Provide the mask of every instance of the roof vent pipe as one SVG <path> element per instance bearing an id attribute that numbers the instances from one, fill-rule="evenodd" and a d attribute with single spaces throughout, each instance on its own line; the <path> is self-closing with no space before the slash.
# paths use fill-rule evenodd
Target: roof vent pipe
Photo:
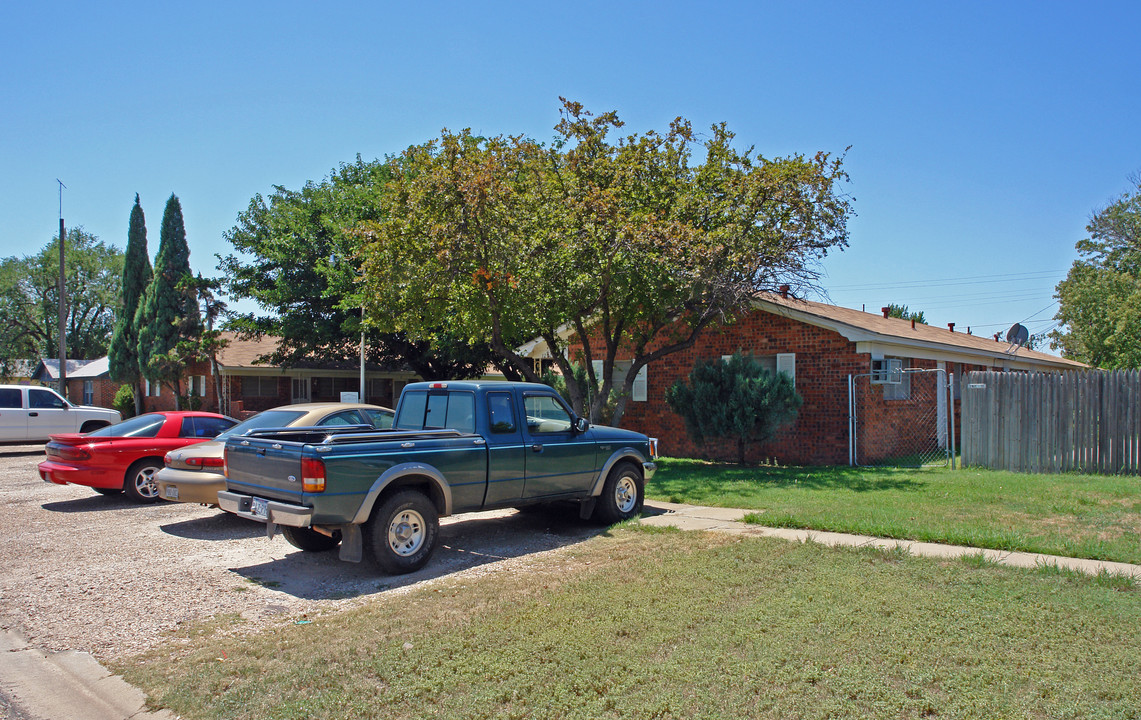
<path id="1" fill-rule="evenodd" d="M 787 299 L 789 295 L 790 286 L 787 284 L 783 284 L 779 286 L 779 290 L 782 297 L 783 298 Z"/>
<path id="2" fill-rule="evenodd" d="M 1001 333 L 995 333 L 993 337 L 994 337 L 995 342 L 999 342 L 1000 340 Z"/>
<path id="3" fill-rule="evenodd" d="M 889 318 L 890 308 L 889 306 L 883 306 L 885 307 L 881 307 L 881 311 L 885 319 Z"/>
<path id="4" fill-rule="evenodd" d="M 950 332 L 954 332 L 955 323 L 951 322 L 953 323 L 947 323 L 948 328 Z"/>
<path id="5" fill-rule="evenodd" d="M 911 319 L 911 328 L 914 330 L 916 327 L 916 321 L 915 319 Z"/>

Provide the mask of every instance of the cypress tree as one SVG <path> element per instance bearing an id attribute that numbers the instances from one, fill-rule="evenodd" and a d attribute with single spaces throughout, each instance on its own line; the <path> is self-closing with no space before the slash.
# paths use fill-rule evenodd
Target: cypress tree
<path id="1" fill-rule="evenodd" d="M 159 381 L 171 387 L 178 399 L 181 395 L 181 376 L 184 365 L 176 352 L 180 341 L 198 337 L 202 324 L 192 282 L 192 275 L 189 263 L 189 252 L 180 202 L 173 193 L 166 205 L 161 226 L 159 250 L 155 260 L 153 280 L 146 292 L 137 312 L 137 323 L 139 330 L 139 363 L 142 374 L 153 381 Z"/>
<path id="2" fill-rule="evenodd" d="M 138 327 L 136 323 L 136 314 L 142 298 L 152 279 L 152 269 L 148 253 L 145 220 L 138 193 L 130 215 L 129 226 L 122 281 L 122 292 L 123 306 L 115 325 L 109 349 L 109 375 L 115 382 L 128 383 L 133 387 L 136 415 L 142 411 L 142 394 L 140 366 L 138 352 Z"/>

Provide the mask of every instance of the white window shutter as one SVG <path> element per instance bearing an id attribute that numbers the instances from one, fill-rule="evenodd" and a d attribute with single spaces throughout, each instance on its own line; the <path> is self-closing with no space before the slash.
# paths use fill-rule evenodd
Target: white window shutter
<path id="1" fill-rule="evenodd" d="M 795 368 L 795 353 L 778 353 L 776 356 L 776 362 L 777 372 L 786 374 L 792 380 L 795 388 L 796 371 Z"/>
<path id="2" fill-rule="evenodd" d="M 198 385 L 196 389 L 198 396 L 202 397 L 206 396 L 206 375 L 200 375 L 196 376 Z"/>
<path id="3" fill-rule="evenodd" d="M 647 375 L 648 366 L 643 366 L 636 375 L 633 385 L 632 392 L 632 400 L 638 402 L 646 402 L 648 394 L 647 389 L 648 380 Z"/>
<path id="4" fill-rule="evenodd" d="M 597 382 L 601 385 L 604 379 L 603 376 L 603 360 L 592 360 L 592 366 L 595 378 Z"/>

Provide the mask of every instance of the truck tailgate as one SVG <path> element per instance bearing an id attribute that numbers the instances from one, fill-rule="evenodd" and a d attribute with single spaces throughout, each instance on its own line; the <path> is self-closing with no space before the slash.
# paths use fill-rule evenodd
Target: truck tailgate
<path id="1" fill-rule="evenodd" d="M 252 438 L 228 440 L 225 453 L 227 485 L 232 490 L 275 499 L 300 502 L 302 494 L 301 458 L 305 447 L 303 443 Z"/>

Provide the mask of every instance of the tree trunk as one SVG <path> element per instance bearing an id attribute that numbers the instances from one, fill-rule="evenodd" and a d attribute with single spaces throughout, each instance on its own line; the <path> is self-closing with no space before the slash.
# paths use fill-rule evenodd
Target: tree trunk
<path id="1" fill-rule="evenodd" d="M 144 411 L 144 400 L 145 384 L 140 376 L 133 384 L 134 393 L 135 415 L 141 415 Z"/>
<path id="2" fill-rule="evenodd" d="M 737 437 L 737 446 L 738 464 L 743 466 L 745 463 L 745 437 Z"/>

